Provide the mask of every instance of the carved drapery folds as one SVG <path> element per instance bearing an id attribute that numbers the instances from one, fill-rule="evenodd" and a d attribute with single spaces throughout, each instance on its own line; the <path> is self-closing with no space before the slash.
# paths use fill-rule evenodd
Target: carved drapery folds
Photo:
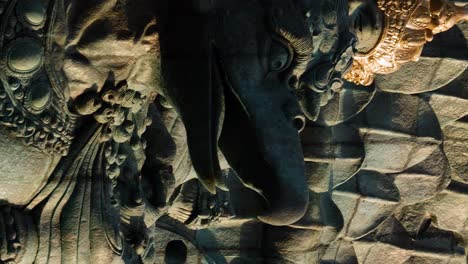
<path id="1" fill-rule="evenodd" d="M 139 54 L 134 54 L 136 63 L 129 63 L 128 79 L 130 83 L 119 81 L 117 88 L 112 73 L 105 75 L 106 85 L 99 93 L 84 92 L 74 103 L 70 101 L 71 80 L 76 77 L 64 71 L 66 57 L 74 54 L 64 55 L 64 51 L 76 35 L 70 36 L 78 27 L 66 28 L 71 19 L 67 1 L 13 0 L 0 2 L 1 80 L 0 98 L 1 102 L 1 124 L 9 128 L 13 135 L 23 139 L 26 144 L 46 153 L 58 154 L 63 156 L 46 183 L 27 205 L 20 205 L 23 209 L 12 209 L 8 206 L 4 207 L 4 220 L 0 224 L 0 257 L 2 263 L 97 263 L 130 261 L 136 256 L 129 243 L 137 249 L 145 238 L 144 232 L 139 238 L 127 238 L 134 233 L 130 228 L 134 223 L 140 224 L 143 213 L 143 203 L 139 187 L 141 168 L 143 164 L 145 143 L 142 135 L 151 121 L 147 116 L 148 103 L 154 100 L 156 93 L 152 87 L 144 84 L 141 76 L 148 72 L 140 70 L 148 60 L 138 58 Z M 99 80 L 89 80 L 88 76 L 82 75 L 78 77 L 91 83 Z M 109 11 L 109 3 L 101 7 L 101 12 Z M 144 26 L 151 32 L 152 21 Z M 91 25 L 81 25 L 84 33 Z M 129 226 L 128 232 L 123 229 L 125 225 Z M 142 38 L 148 37 L 143 30 Z M 94 121 L 90 120 L 89 115 L 94 116 Z"/>

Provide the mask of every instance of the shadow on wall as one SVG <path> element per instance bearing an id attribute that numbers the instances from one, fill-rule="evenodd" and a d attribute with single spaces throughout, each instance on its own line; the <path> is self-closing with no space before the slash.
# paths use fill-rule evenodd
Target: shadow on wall
<path id="1" fill-rule="evenodd" d="M 183 264 L 186 262 L 187 258 L 187 247 L 183 241 L 181 240 L 173 240 L 168 243 L 166 247 L 165 256 L 165 263 L 168 264 Z"/>
<path id="2" fill-rule="evenodd" d="M 199 243 L 199 248 L 204 248 L 204 254 L 206 262 L 210 264 L 228 264 L 227 260 L 223 255 L 220 250 L 221 246 L 219 242 L 217 241 L 215 236 L 212 232 L 207 229 L 197 231 L 196 237 L 197 243 Z"/>

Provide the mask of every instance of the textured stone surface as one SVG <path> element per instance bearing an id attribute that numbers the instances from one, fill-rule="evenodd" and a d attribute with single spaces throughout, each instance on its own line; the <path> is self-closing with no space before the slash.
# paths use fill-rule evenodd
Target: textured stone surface
<path id="1" fill-rule="evenodd" d="M 0 203 L 8 203 L 18 205 L 26 205 L 46 184 L 52 172 L 57 165 L 60 159 L 57 155 L 46 155 L 36 150 L 25 147 L 21 141 L 9 138 L 9 134 L 4 129 L 0 129 L 0 152 L 5 153 L 0 160 Z"/>
<path id="2" fill-rule="evenodd" d="M 360 86 L 343 80 L 357 51 L 367 51 L 377 43 L 385 23 L 375 1 L 322 0 L 217 1 L 121 0 L 0 0 L 0 264 L 58 263 L 231 264 L 253 263 L 302 264 L 463 264 L 467 263 L 468 237 L 468 115 L 467 22 L 435 37 L 425 48 L 419 61 L 405 64 L 398 72 L 376 78 L 371 86 Z"/>

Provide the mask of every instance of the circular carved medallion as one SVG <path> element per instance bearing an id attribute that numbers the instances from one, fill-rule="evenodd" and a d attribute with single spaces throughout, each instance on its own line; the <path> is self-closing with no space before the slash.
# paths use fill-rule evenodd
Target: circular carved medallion
<path id="1" fill-rule="evenodd" d="M 31 74 L 41 66 L 43 58 L 43 50 L 41 45 L 35 40 L 31 38 L 21 38 L 17 39 L 10 44 L 6 51 L 6 61 L 9 69 L 15 73 L 24 74 Z"/>
<path id="2" fill-rule="evenodd" d="M 42 1 L 38 0 L 22 0 L 18 2 L 17 6 L 17 10 L 18 16 L 19 16 L 26 22 L 34 26 L 38 26 L 42 24 L 45 20 L 46 16 L 46 9 Z"/>

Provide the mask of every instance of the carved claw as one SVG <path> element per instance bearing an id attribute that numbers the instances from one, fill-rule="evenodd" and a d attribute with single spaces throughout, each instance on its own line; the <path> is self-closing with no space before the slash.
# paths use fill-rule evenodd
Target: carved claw
<path id="1" fill-rule="evenodd" d="M 139 230 L 133 229 L 127 231 L 127 236 L 126 234 L 125 239 L 126 243 L 132 247 L 137 255 L 141 256 L 145 251 L 148 243 L 147 242 L 146 230 Z"/>

